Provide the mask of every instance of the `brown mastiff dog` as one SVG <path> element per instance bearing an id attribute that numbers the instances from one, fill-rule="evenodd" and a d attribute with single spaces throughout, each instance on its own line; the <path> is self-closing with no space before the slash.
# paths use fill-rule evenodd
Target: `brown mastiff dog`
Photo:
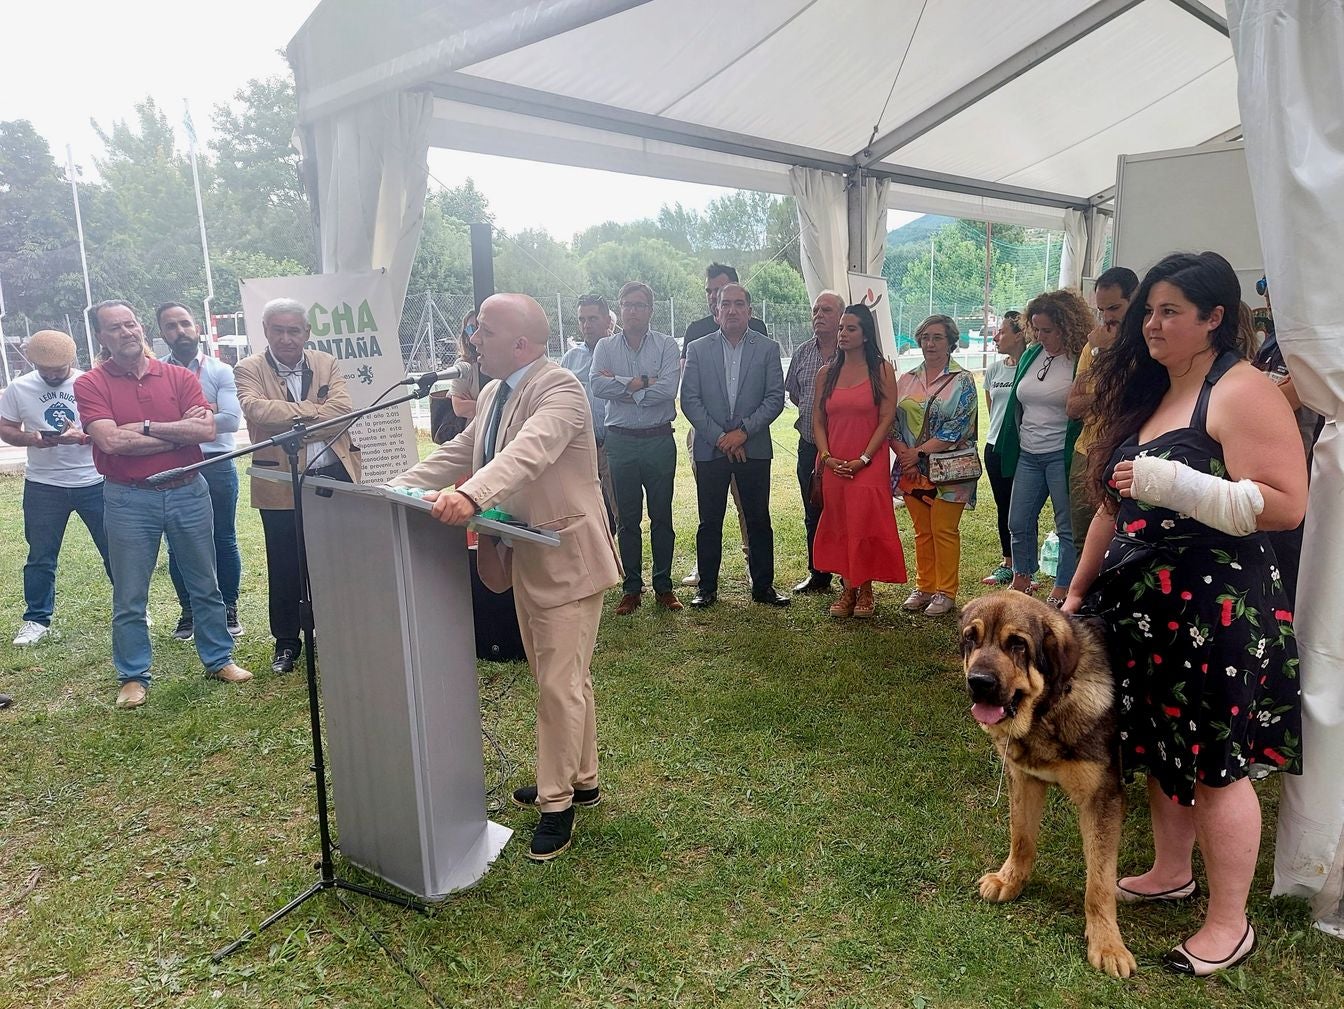
<path id="1" fill-rule="evenodd" d="M 1120 934 L 1116 919 L 1117 854 L 1124 812 L 1113 682 L 1100 627 L 1068 616 L 1022 592 L 1000 591 L 973 601 L 961 613 L 961 641 L 965 675 L 974 717 L 992 740 L 1005 763 L 1010 784 L 1011 843 L 1008 856 L 999 871 L 986 873 L 979 881 L 980 896 L 989 901 L 1011 901 L 1021 892 L 1033 868 L 1046 788 L 1051 782 L 1059 785 L 1078 808 L 1087 872 L 1085 908 L 1089 963 L 1114 977 L 1128 977 L 1137 967 Z"/>

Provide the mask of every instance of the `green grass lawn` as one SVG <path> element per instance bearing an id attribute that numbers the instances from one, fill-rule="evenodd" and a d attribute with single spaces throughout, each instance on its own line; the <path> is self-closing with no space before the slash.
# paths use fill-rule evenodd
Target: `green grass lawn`
<path id="1" fill-rule="evenodd" d="M 245 560 L 240 658 L 258 677 L 240 688 L 204 681 L 192 647 L 170 639 L 177 611 L 166 569 L 156 572 L 152 598 L 155 684 L 145 709 L 117 713 L 108 624 L 109 590 L 86 533 L 73 521 L 59 572 L 58 641 L 19 651 L 8 644 L 22 612 L 21 481 L 0 477 L 0 690 L 17 696 L 0 725 L 0 1006 L 428 1006 L 430 999 L 377 942 L 379 936 L 447 1006 L 548 1006 L 1338 1006 L 1344 1003 L 1344 945 L 1313 930 L 1304 904 L 1269 899 L 1278 785 L 1264 784 L 1265 843 L 1250 906 L 1261 946 L 1246 968 L 1207 983 L 1173 978 L 1158 967 L 1158 956 L 1192 930 L 1196 908 L 1121 908 L 1119 922 L 1141 970 L 1130 982 L 1112 981 L 1087 967 L 1083 934 L 1083 869 L 1075 813 L 1058 793 L 1048 803 L 1037 875 L 1017 902 L 999 907 L 979 900 L 974 882 L 1006 854 L 1008 809 L 989 744 L 967 711 L 952 622 L 899 611 L 905 588 L 879 587 L 876 621 L 833 623 L 820 600 L 801 598 L 785 612 L 749 604 L 731 508 L 720 606 L 673 615 L 648 605 L 626 620 L 605 614 L 594 663 L 605 802 L 579 814 L 573 851 L 543 867 L 523 857 L 535 815 L 505 805 L 492 815 L 518 832 L 482 883 L 422 916 L 353 897 L 354 917 L 329 893 L 314 899 L 240 954 L 215 967 L 208 954 L 313 882 L 316 845 L 304 680 L 270 674 L 261 526 L 244 498 L 238 513 Z M 497 794 L 531 780 L 534 690 L 524 665 L 481 665 L 484 716 L 503 746 L 506 764 L 487 751 L 487 779 Z M 786 589 L 806 572 L 790 412 L 777 423 L 773 498 L 779 587 Z M 963 523 L 965 599 L 998 558 L 988 487 Z M 694 563 L 694 487 L 684 458 L 677 485 L 677 577 Z M 1134 785 L 1121 854 L 1121 872 L 1141 869 L 1151 854 L 1141 788 Z M 913 552 L 907 515 L 897 512 L 912 572 Z"/>

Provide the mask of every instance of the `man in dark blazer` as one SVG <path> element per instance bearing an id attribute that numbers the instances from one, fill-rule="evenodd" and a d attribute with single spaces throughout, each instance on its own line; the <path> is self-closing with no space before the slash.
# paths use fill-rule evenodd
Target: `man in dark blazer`
<path id="1" fill-rule="evenodd" d="M 730 482 L 736 478 L 747 531 L 753 600 L 773 605 L 787 605 L 790 600 L 774 589 L 774 541 L 769 512 L 770 468 L 773 450 L 769 427 L 784 407 L 784 385 L 780 346 L 774 341 L 749 329 L 751 297 L 741 284 L 727 284 L 719 292 L 718 331 L 692 342 L 687 353 L 681 396 L 682 410 L 694 429 L 693 456 L 695 460 L 699 517 L 697 540 L 699 589 L 691 604 L 703 608 L 716 602 L 722 547 L 722 531 Z"/>

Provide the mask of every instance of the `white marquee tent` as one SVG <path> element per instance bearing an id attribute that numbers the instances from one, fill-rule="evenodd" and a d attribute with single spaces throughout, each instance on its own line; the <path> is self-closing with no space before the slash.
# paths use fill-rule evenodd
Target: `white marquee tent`
<path id="1" fill-rule="evenodd" d="M 306 182 L 318 212 L 323 268 L 328 272 L 386 267 L 403 296 L 420 230 L 430 145 L 797 196 L 807 286 L 843 289 L 846 270 L 879 272 L 887 207 L 1064 229 L 1063 285 L 1095 272 L 1119 155 L 1219 143 L 1244 134 L 1258 203 L 1277 212 L 1259 224 L 1289 362 L 1320 377 L 1299 384 L 1311 405 L 1333 420 L 1344 397 L 1340 296 L 1333 267 L 1344 239 L 1344 86 L 1341 82 L 1344 16 L 1337 0 L 929 0 L 556 0 L 323 0 L 287 48 L 298 85 Z M 1316 893 L 1329 871 L 1338 903 L 1341 873 L 1335 854 L 1344 815 L 1344 789 L 1315 784 L 1296 802 L 1290 790 L 1283 811 L 1300 835 L 1280 858 L 1280 888 Z M 1306 618 L 1302 631 L 1310 719 L 1337 735 L 1344 717 L 1344 688 L 1324 682 L 1344 654 L 1344 625 Z M 1341 600 L 1327 571 L 1344 569 L 1344 542 L 1322 527 L 1305 562 L 1303 591 L 1333 614 Z M 1335 445 L 1332 426 L 1318 453 L 1313 500 L 1330 501 L 1344 491 L 1344 446 Z M 1301 234 L 1324 234 L 1316 262 L 1303 264 Z M 1305 742 L 1322 756 L 1326 732 Z"/>

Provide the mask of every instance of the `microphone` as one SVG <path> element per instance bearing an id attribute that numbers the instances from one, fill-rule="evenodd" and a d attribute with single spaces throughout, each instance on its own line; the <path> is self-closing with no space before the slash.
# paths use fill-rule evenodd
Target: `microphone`
<path id="1" fill-rule="evenodd" d="M 185 474 L 188 467 L 178 467 L 150 475 L 145 478 L 145 483 L 151 486 L 155 486 L 181 477 Z"/>
<path id="2" fill-rule="evenodd" d="M 430 372 L 415 376 L 408 375 L 399 384 L 406 386 L 416 386 L 421 390 L 426 391 L 436 383 L 446 381 L 463 378 L 471 374 L 471 365 L 466 362 L 460 362 L 440 372 Z"/>

